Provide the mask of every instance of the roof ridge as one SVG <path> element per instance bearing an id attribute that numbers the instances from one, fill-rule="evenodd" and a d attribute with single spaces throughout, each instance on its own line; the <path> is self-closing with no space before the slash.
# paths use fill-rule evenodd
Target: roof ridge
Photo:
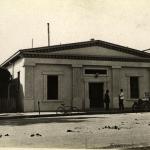
<path id="1" fill-rule="evenodd" d="M 28 51 L 26 50 L 31 51 L 38 49 L 46 49 L 50 48 L 51 49 L 56 47 L 60 47 L 69 46 L 76 45 L 91 44 L 101 44 L 101 43 L 113 46 L 116 46 L 129 49 L 141 51 L 137 49 L 135 49 L 130 47 L 117 44 L 116 44 L 109 42 L 101 40 L 92 40 L 88 41 L 76 42 L 71 43 L 59 44 L 49 46 L 45 46 L 32 48 L 21 49 L 21 51 Z"/>

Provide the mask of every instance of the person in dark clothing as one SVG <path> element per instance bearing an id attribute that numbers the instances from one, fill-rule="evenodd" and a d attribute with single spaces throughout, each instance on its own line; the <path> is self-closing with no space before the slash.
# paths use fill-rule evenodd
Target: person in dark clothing
<path id="1" fill-rule="evenodd" d="M 105 97 L 104 96 L 104 101 L 106 105 L 106 110 L 109 110 L 110 97 L 109 96 L 109 90 L 106 90 Z"/>

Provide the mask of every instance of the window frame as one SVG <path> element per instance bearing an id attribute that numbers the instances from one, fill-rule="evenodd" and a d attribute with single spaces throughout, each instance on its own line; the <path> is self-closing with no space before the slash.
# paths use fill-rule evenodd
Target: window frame
<path id="1" fill-rule="evenodd" d="M 46 102 L 57 102 L 62 101 L 62 79 L 64 74 L 61 72 L 44 72 L 42 73 L 43 77 L 43 101 Z M 54 75 L 58 76 L 58 99 L 48 99 L 47 94 L 47 89 L 48 91 L 47 86 L 47 80 L 48 76 L 50 76 L 51 75 L 56 76 Z"/>
<path id="2" fill-rule="evenodd" d="M 88 70 L 106 70 L 106 74 L 98 74 L 98 76 L 103 77 L 109 76 L 108 75 L 108 68 L 95 68 L 97 67 L 94 68 L 90 67 L 92 68 L 88 67 L 90 68 L 84 68 L 83 71 L 84 76 L 91 77 L 95 76 L 97 74 L 86 74 L 85 71 Z"/>

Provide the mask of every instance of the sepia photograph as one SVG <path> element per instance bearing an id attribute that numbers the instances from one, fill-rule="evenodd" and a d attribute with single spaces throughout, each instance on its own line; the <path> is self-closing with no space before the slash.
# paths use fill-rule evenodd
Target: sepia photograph
<path id="1" fill-rule="evenodd" d="M 89 149 L 112 150 L 150 150 L 150 0 L 0 0 L 0 150 L 26 150 L 41 149 L 45 150 L 52 149 Z"/>

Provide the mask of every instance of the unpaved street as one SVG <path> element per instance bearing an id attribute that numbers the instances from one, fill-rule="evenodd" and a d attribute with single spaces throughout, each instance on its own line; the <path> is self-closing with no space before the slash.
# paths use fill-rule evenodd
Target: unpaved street
<path id="1" fill-rule="evenodd" d="M 128 114 L 118 114 L 92 115 L 71 116 L 63 117 L 39 118 L 26 119 L 4 120 L 0 120 L 0 147 L 24 147 L 61 148 L 116 148 L 141 147 L 146 147 L 150 146 L 150 113 L 130 113 Z"/>

